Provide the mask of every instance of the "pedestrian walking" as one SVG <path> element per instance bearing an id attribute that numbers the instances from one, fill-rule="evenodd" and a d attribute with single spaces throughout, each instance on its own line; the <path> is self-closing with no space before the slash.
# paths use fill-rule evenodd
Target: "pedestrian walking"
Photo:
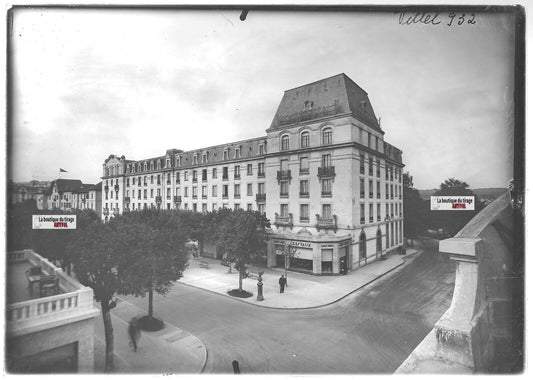
<path id="1" fill-rule="evenodd" d="M 236 360 L 235 359 L 232 363 L 234 374 L 240 374 L 241 372 L 240 373 L 239 362 Z"/>
<path id="2" fill-rule="evenodd" d="M 137 350 L 137 343 L 140 338 L 141 332 L 140 333 L 140 328 L 138 323 L 138 319 L 139 318 L 135 317 L 130 320 L 128 327 L 128 333 L 130 340 L 130 346 L 132 346 L 135 353 Z"/>
<path id="3" fill-rule="evenodd" d="M 284 293 L 284 289 L 286 285 L 287 280 L 286 279 L 283 274 L 282 276 L 281 274 L 280 280 L 279 278 L 280 293 Z"/>

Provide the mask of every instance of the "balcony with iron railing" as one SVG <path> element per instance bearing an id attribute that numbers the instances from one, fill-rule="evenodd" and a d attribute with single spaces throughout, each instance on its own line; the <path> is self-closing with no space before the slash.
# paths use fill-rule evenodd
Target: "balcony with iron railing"
<path id="1" fill-rule="evenodd" d="M 290 213 L 286 216 L 281 216 L 277 213 L 275 213 L 275 221 L 274 225 L 277 227 L 282 226 L 287 226 L 292 229 L 293 225 L 293 215 L 294 214 Z"/>
<path id="2" fill-rule="evenodd" d="M 241 179 L 241 175 L 236 173 L 234 175 L 234 179 L 236 180 L 240 180 Z"/>
<path id="3" fill-rule="evenodd" d="M 309 192 L 307 191 L 303 192 L 301 190 L 299 194 L 300 198 L 309 198 Z"/>
<path id="4" fill-rule="evenodd" d="M 126 203 L 130 203 L 131 199 L 128 195 L 126 198 L 125 196 L 125 201 Z"/>
<path id="5" fill-rule="evenodd" d="M 104 192 L 106 192 L 106 194 L 109 190 L 109 186 L 107 185 L 105 186 L 104 187 Z"/>
<path id="6" fill-rule="evenodd" d="M 331 198 L 332 196 L 332 192 L 330 191 L 322 191 L 321 193 L 321 197 L 327 198 Z"/>
<path id="7" fill-rule="evenodd" d="M 182 201 L 181 196 L 174 196 L 173 199 L 174 203 L 181 203 Z"/>
<path id="8" fill-rule="evenodd" d="M 290 170 L 279 170 L 281 171 L 277 171 L 277 178 L 278 182 L 284 180 L 288 180 L 290 181 L 292 179 Z"/>
<path id="9" fill-rule="evenodd" d="M 108 208 L 104 208 L 102 212 L 104 213 L 102 214 L 106 216 L 109 215 L 109 210 Z"/>
<path id="10" fill-rule="evenodd" d="M 114 189 L 115 191 L 119 191 L 120 188 L 119 185 L 114 185 Z"/>
<path id="11" fill-rule="evenodd" d="M 309 174 L 309 168 L 300 168 L 299 170 L 299 174 L 301 175 L 305 175 Z"/>
<path id="12" fill-rule="evenodd" d="M 264 178 L 265 176 L 265 172 L 258 172 L 257 177 L 260 178 Z"/>
<path id="13" fill-rule="evenodd" d="M 292 124 L 322 118 L 335 115 L 342 112 L 342 107 L 338 104 L 335 104 L 327 106 L 306 110 L 283 116 L 276 116 L 276 117 L 273 123 L 275 127 L 279 126 Z"/>
<path id="14" fill-rule="evenodd" d="M 257 194 L 256 195 L 256 202 L 265 202 L 266 200 L 266 194 L 264 193 L 259 193 Z"/>
<path id="15" fill-rule="evenodd" d="M 158 196 L 155 197 L 155 201 L 158 205 L 159 204 L 162 202 L 162 197 L 158 195 Z"/>
<path id="16" fill-rule="evenodd" d="M 321 178 L 331 178 L 335 177 L 335 166 L 329 166 L 325 167 L 319 167 L 318 170 L 318 177 Z"/>
<path id="17" fill-rule="evenodd" d="M 360 220 L 360 224 L 363 225 L 365 224 L 365 217 L 361 217 Z"/>
<path id="18" fill-rule="evenodd" d="M 318 214 L 316 214 L 316 224 L 315 226 L 318 232 L 321 229 L 325 230 L 332 229 L 335 233 L 337 230 L 337 216 L 335 215 L 330 216 L 332 217 L 322 217 Z"/>
<path id="19" fill-rule="evenodd" d="M 287 192 L 280 192 L 280 198 L 287 198 L 289 197 L 289 193 Z"/>

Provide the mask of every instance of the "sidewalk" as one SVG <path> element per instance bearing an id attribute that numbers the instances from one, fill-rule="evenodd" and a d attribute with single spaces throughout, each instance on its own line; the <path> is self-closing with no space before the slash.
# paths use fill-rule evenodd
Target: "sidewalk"
<path id="1" fill-rule="evenodd" d="M 263 301 L 257 301 L 257 278 L 248 278 L 243 280 L 243 289 L 254 294 L 248 298 L 237 298 L 227 295 L 227 291 L 238 288 L 238 274 L 236 270 L 232 270 L 233 273 L 228 273 L 228 267 L 222 266 L 219 260 L 204 258 L 189 261 L 190 265 L 179 282 L 188 285 L 217 293 L 262 307 L 290 309 L 311 308 L 330 304 L 350 294 L 404 264 L 407 259 L 421 250 L 420 244 L 416 241 L 414 248 L 408 248 L 405 256 L 401 256 L 396 253 L 387 255 L 383 260 L 379 260 L 366 265 L 345 275 L 327 276 L 317 276 L 288 271 L 288 286 L 283 294 L 279 294 L 278 279 L 285 270 L 276 268 L 264 270 L 263 279 Z M 200 260 L 209 263 L 209 268 L 200 268 Z"/>
<path id="2" fill-rule="evenodd" d="M 205 345 L 196 337 L 174 326 L 170 325 L 165 321 L 165 329 L 154 332 L 143 331 L 135 353 L 129 345 L 129 338 L 127 333 L 128 323 L 133 316 L 143 316 L 145 312 L 125 301 L 119 300 L 118 304 L 112 311 L 112 321 L 114 340 L 114 373 L 182 373 L 196 374 L 202 372 L 207 359 L 207 351 Z M 103 322 L 101 315 L 95 319 L 95 373 L 103 373 L 105 365 L 105 339 Z"/>

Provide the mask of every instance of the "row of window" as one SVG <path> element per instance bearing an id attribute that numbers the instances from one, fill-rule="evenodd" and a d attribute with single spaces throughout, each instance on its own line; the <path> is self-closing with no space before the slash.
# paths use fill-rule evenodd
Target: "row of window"
<path id="1" fill-rule="evenodd" d="M 365 213 L 366 208 L 364 203 L 360 203 L 360 223 L 362 224 L 378 222 L 382 221 L 381 204 L 376 204 L 376 214 L 374 214 L 374 204 L 370 203 L 368 206 L 368 214 Z M 386 204 L 386 211 L 385 218 L 402 217 L 402 205 L 395 204 L 393 208 L 391 203 L 390 208 L 391 214 L 389 214 L 389 204 Z M 300 213 L 299 218 L 300 222 L 309 222 L 309 204 L 300 204 Z M 331 209 L 332 211 L 331 204 L 322 204 L 322 211 L 321 218 L 330 219 L 332 218 Z M 280 217 L 285 218 L 289 216 L 289 204 L 280 204 Z M 367 222 L 365 215 L 369 215 L 369 219 Z M 376 220 L 374 220 L 374 216 L 376 216 Z"/>
<path id="2" fill-rule="evenodd" d="M 401 169 L 396 167 L 391 166 L 386 164 L 385 167 L 385 179 L 388 181 L 398 180 L 401 184 L 402 181 L 401 174 Z M 366 154 L 360 151 L 360 174 L 366 174 L 365 167 L 365 160 Z M 374 161 L 373 157 L 369 156 L 368 159 L 368 176 L 374 176 Z M 379 159 L 375 159 L 376 169 L 376 177 L 381 178 L 381 163 Z"/>
<path id="3" fill-rule="evenodd" d="M 369 202 L 368 207 L 368 213 L 369 214 L 365 213 L 366 207 L 364 203 L 360 203 L 360 224 L 372 223 L 381 221 L 383 216 L 382 213 L 381 204 L 377 203 L 375 206 L 376 214 L 374 214 L 374 204 Z M 386 204 L 385 211 L 385 218 L 388 219 L 388 218 L 401 217 L 403 216 L 402 208 L 402 204 Z M 366 219 L 366 215 L 368 215 L 368 220 Z M 376 219 L 373 217 L 376 216 Z"/>
<path id="4" fill-rule="evenodd" d="M 139 189 L 137 191 L 131 190 L 132 199 L 135 199 L 137 193 L 137 198 L 141 200 L 144 195 L 144 199 L 148 199 L 148 189 L 143 190 Z M 233 184 L 233 197 L 236 198 L 240 197 L 241 193 L 241 184 Z M 248 183 L 246 186 L 246 196 L 254 196 L 253 187 L 253 183 Z M 265 183 L 257 183 L 257 194 L 265 194 Z M 222 197 L 229 197 L 229 185 L 222 185 Z M 214 198 L 218 196 L 218 185 L 211 185 L 211 194 Z M 201 192 L 202 198 L 207 198 L 208 194 L 208 186 L 201 186 Z M 198 186 L 192 186 L 192 198 L 198 198 Z M 166 199 L 171 199 L 172 192 L 172 188 L 166 188 Z M 183 197 L 189 197 L 189 187 L 183 187 Z M 154 198 L 154 189 L 150 189 L 150 198 Z M 176 195 L 181 195 L 181 188 L 176 188 Z M 157 189 L 156 196 L 161 196 L 161 189 Z M 126 190 L 126 197 L 130 197 L 130 190 Z M 111 199 L 113 199 L 113 192 L 111 192 Z M 106 200 L 108 199 L 106 193 Z M 118 191 L 117 196 L 118 198 Z"/>
<path id="5" fill-rule="evenodd" d="M 165 178 L 164 175 L 159 174 L 155 176 L 154 175 L 141 177 L 126 177 L 126 186 L 130 187 L 130 178 L 131 178 L 131 186 L 148 186 L 148 179 L 153 185 L 155 179 L 158 186 L 162 184 L 161 180 Z M 177 172 L 175 174 L 175 183 L 181 183 L 181 173 L 183 173 L 183 180 L 188 181 L 191 177 L 193 182 L 198 182 L 198 178 L 199 170 L 191 170 L 189 177 L 189 171 Z M 233 179 L 241 179 L 241 165 L 235 165 L 234 168 Z M 258 163 L 258 177 L 265 177 L 265 163 Z M 222 180 L 229 180 L 229 167 L 222 167 Z M 202 169 L 200 173 L 202 182 L 207 182 L 208 178 L 208 169 Z M 246 176 L 253 176 L 253 165 L 249 163 L 246 167 Z M 218 179 L 218 168 L 212 168 L 211 173 L 211 179 Z M 170 173 L 166 173 L 166 184 L 171 184 L 172 178 Z M 111 184 L 114 182 L 111 179 Z"/>
<path id="6" fill-rule="evenodd" d="M 160 209 L 162 206 L 152 203 L 150 204 L 146 203 L 142 203 L 131 203 L 129 209 L 130 211 L 152 209 Z M 198 212 L 198 203 L 184 203 L 182 207 L 178 207 L 178 209 L 189 210 L 196 212 Z M 104 203 L 104 214 L 109 214 L 110 211 L 119 211 L 118 203 L 115 204 L 116 208 L 113 208 L 113 203 Z M 257 209 L 260 213 L 265 214 L 265 204 L 258 204 Z M 201 212 L 208 212 L 208 203 L 201 203 Z M 249 211 L 253 211 L 253 203 L 247 203 L 245 208 Z M 169 210 L 174 208 L 170 202 L 167 202 L 163 207 Z M 212 203 L 211 208 L 212 211 L 216 211 L 219 207 L 217 203 Z M 232 207 L 236 210 L 241 208 L 240 203 L 235 203 Z M 230 204 L 223 203 L 221 208 L 228 208 Z"/>
<path id="7" fill-rule="evenodd" d="M 392 184 L 385 183 L 385 199 L 389 199 L 389 193 L 390 195 L 390 199 L 396 198 L 402 199 L 402 189 L 400 185 Z M 365 198 L 367 193 L 366 192 L 366 187 L 365 185 L 366 179 L 360 177 L 360 198 Z M 370 179 L 368 181 L 368 198 L 374 198 L 374 181 Z M 376 198 L 379 199 L 381 198 L 381 185 L 380 181 L 376 181 Z"/>
<path id="8" fill-rule="evenodd" d="M 333 142 L 333 135 L 331 127 L 327 127 L 322 130 L 321 137 L 321 145 L 331 145 Z M 300 133 L 299 148 L 306 148 L 310 147 L 310 131 L 304 131 Z M 286 151 L 290 150 L 290 141 L 289 134 L 283 134 L 280 138 L 280 151 Z"/>
<path id="9" fill-rule="evenodd" d="M 165 162 L 161 159 L 141 162 L 126 165 L 126 173 L 129 174 L 138 172 L 158 170 L 171 168 L 171 157 L 166 157 Z M 242 149 L 240 146 L 234 148 L 234 154 L 231 158 L 231 149 L 228 147 L 223 150 L 223 160 L 236 159 L 242 158 Z M 209 164 L 210 152 L 201 152 L 201 164 Z M 109 171 L 105 175 L 110 175 L 118 174 L 119 165 L 111 166 L 105 169 Z M 192 165 L 196 165 L 199 164 L 200 152 L 193 154 L 192 159 L 193 160 Z M 259 144 L 258 149 L 258 154 L 262 157 L 266 152 L 264 144 Z M 181 167 L 182 155 L 175 156 L 175 167 Z"/>
<path id="10" fill-rule="evenodd" d="M 333 180 L 330 178 L 323 178 L 320 180 L 321 188 L 321 196 L 326 197 L 332 197 L 332 186 Z M 309 189 L 309 180 L 300 180 L 300 189 L 299 193 L 300 197 L 304 197 L 306 198 L 310 196 Z M 289 180 L 280 180 L 280 197 L 285 198 L 289 197 Z"/>

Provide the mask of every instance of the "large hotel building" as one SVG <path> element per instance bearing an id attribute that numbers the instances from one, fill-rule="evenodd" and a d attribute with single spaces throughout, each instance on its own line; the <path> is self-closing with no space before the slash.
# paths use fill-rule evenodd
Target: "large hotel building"
<path id="1" fill-rule="evenodd" d="M 148 208 L 181 209 L 205 212 L 223 207 L 256 210 L 266 214 L 273 225 L 267 246 L 267 266 L 284 266 L 283 249 L 287 243 L 295 248 L 295 255 L 289 260 L 292 269 L 315 274 L 338 274 L 358 268 L 401 246 L 403 241 L 402 192 L 402 151 L 386 142 L 366 92 L 343 73 L 335 76 L 286 91 L 266 135 L 262 137 L 189 151 L 170 149 L 162 156 L 133 161 L 122 156 L 110 155 L 103 164 L 102 217 L 105 221 L 122 212 Z M 213 246 L 206 244 L 203 255 L 218 256 Z"/>

